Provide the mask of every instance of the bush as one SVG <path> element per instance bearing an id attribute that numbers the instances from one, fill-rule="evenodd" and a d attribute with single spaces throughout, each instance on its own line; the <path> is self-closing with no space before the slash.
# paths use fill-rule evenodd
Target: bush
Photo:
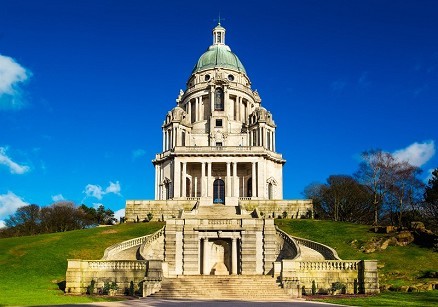
<path id="1" fill-rule="evenodd" d="M 129 291 L 129 295 L 131 296 L 134 296 L 134 282 L 132 281 L 130 281 Z"/>
<path id="2" fill-rule="evenodd" d="M 283 219 L 286 219 L 288 215 L 289 214 L 285 211 L 283 211 L 282 216 Z"/>
<path id="3" fill-rule="evenodd" d="M 312 280 L 312 295 L 315 295 L 317 291 L 315 280 Z"/>
<path id="4" fill-rule="evenodd" d="M 329 293 L 329 289 L 324 288 L 320 288 L 319 290 L 318 288 L 318 294 L 324 295 L 328 295 Z"/>
<path id="5" fill-rule="evenodd" d="M 336 293 L 334 292 L 339 291 L 345 292 L 346 288 L 346 285 L 340 282 L 334 282 L 336 283 L 332 283 L 332 285 L 331 289 L 332 293 Z"/>
<path id="6" fill-rule="evenodd" d="M 85 292 L 89 295 L 93 295 L 95 287 L 95 281 L 93 280 L 91 280 L 90 284 L 87 288 L 87 292 Z"/>

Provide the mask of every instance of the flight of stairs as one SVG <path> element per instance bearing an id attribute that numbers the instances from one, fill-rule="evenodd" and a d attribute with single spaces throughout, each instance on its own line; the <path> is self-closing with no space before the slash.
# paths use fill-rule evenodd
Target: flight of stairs
<path id="1" fill-rule="evenodd" d="M 239 276 L 201 276 L 183 276 L 175 278 L 165 278 L 162 282 L 161 290 L 151 295 L 150 297 L 168 299 L 205 299 L 228 300 L 256 300 L 282 301 L 291 299 L 276 281 L 273 277 L 261 275 L 247 276 L 237 275 Z"/>

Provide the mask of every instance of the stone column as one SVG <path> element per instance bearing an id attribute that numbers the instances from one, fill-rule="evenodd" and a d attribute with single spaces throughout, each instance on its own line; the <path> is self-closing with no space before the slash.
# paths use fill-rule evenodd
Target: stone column
<path id="1" fill-rule="evenodd" d="M 209 259 L 208 241 L 208 239 L 206 236 L 203 240 L 203 257 L 202 261 L 203 265 L 203 275 L 209 275 L 208 265 Z"/>
<path id="2" fill-rule="evenodd" d="M 190 124 L 191 122 L 192 124 L 191 109 L 191 101 L 190 99 L 187 103 L 187 112 Z"/>
<path id="3" fill-rule="evenodd" d="M 229 197 L 231 196 L 231 179 L 230 166 L 230 162 L 226 162 L 226 196 Z"/>
<path id="4" fill-rule="evenodd" d="M 231 270 L 231 274 L 234 275 L 238 274 L 237 273 L 237 260 L 238 256 L 237 249 L 237 240 L 236 238 L 232 238 L 232 246 L 231 250 L 232 254 L 232 262 L 231 266 L 232 266 Z"/>
<path id="5" fill-rule="evenodd" d="M 162 148 L 163 153 L 166 149 L 165 150 L 166 135 L 164 128 L 162 132 L 163 132 L 163 133 Z"/>
<path id="6" fill-rule="evenodd" d="M 159 166 L 157 163 L 155 166 L 155 200 L 158 200 L 159 194 Z"/>
<path id="7" fill-rule="evenodd" d="M 202 162 L 201 165 L 201 197 L 205 197 L 206 195 L 206 186 L 205 169 L 205 162 Z"/>
<path id="8" fill-rule="evenodd" d="M 211 86 L 210 89 L 210 106 L 211 104 L 210 109 L 211 113 L 213 113 L 215 109 L 214 106 L 214 86 Z"/>
<path id="9" fill-rule="evenodd" d="M 266 190 L 265 183 L 265 171 L 266 163 L 261 159 L 259 160 L 262 160 L 257 163 L 257 196 L 260 197 L 265 197 Z"/>
<path id="10" fill-rule="evenodd" d="M 256 197 L 256 177 L 255 179 L 256 175 L 256 162 L 252 162 L 252 178 L 251 176 L 252 184 L 252 197 Z"/>
<path id="11" fill-rule="evenodd" d="M 233 195 L 231 196 L 238 197 L 239 197 L 239 183 L 237 175 L 237 162 L 233 162 Z"/>
<path id="12" fill-rule="evenodd" d="M 186 192 L 187 188 L 186 186 L 186 182 L 187 162 L 182 162 L 182 189 L 181 193 L 182 197 L 187 197 Z"/>
<path id="13" fill-rule="evenodd" d="M 198 197 L 197 188 L 198 185 L 197 178 L 198 177 L 194 177 L 194 197 Z"/>
<path id="14" fill-rule="evenodd" d="M 228 90 L 227 86 L 224 85 L 223 90 L 223 96 L 224 110 L 224 114 L 229 118 L 230 118 L 229 115 L 231 104 L 230 106 L 228 94 Z"/>
<path id="15" fill-rule="evenodd" d="M 245 176 L 242 176 L 242 181 L 241 179 L 242 185 L 242 195 L 240 196 L 245 197 L 246 197 L 245 190 Z"/>
<path id="16" fill-rule="evenodd" d="M 175 158 L 174 165 L 174 178 L 173 183 L 174 181 L 173 192 L 173 196 L 179 198 L 181 195 L 181 173 L 180 168 L 181 168 L 179 160 L 176 160 Z"/>
<path id="17" fill-rule="evenodd" d="M 275 131 L 273 131 L 272 136 L 273 151 L 275 152 L 276 148 L 275 147 Z"/>
<path id="18" fill-rule="evenodd" d="M 196 123 L 199 119 L 199 112 L 200 114 L 199 109 L 200 109 L 199 100 L 198 98 L 195 98 L 195 121 Z"/>
<path id="19" fill-rule="evenodd" d="M 199 114 L 198 118 L 199 120 L 203 120 L 204 119 L 203 116 L 203 98 L 201 95 L 198 99 L 199 110 Z"/>
<path id="20" fill-rule="evenodd" d="M 207 177 L 207 195 L 208 197 L 212 197 L 213 196 L 212 191 L 213 187 L 212 186 L 212 162 L 207 162 L 207 168 L 208 172 Z"/>

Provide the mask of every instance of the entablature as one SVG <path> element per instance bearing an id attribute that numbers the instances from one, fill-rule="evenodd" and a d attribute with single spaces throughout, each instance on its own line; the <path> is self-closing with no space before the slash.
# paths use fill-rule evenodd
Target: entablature
<path id="1" fill-rule="evenodd" d="M 262 157 L 275 162 L 283 164 L 287 161 L 283 159 L 281 154 L 271 151 L 261 146 L 183 146 L 178 146 L 162 153 L 156 154 L 156 158 L 151 162 L 154 164 L 176 157 L 247 157 Z"/>

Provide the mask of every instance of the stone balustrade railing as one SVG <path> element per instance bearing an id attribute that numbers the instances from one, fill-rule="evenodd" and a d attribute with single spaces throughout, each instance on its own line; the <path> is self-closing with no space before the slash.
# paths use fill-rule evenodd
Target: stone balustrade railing
<path id="1" fill-rule="evenodd" d="M 183 146 L 178 146 L 173 148 L 162 153 L 156 154 L 156 159 L 160 160 L 168 156 L 172 153 L 181 154 L 188 153 L 211 154 L 235 154 L 240 152 L 244 152 L 245 154 L 252 153 L 256 155 L 264 154 L 274 159 L 278 160 L 282 160 L 282 155 L 278 153 L 269 150 L 261 146 Z"/>
<path id="2" fill-rule="evenodd" d="M 241 201 L 249 201 L 253 198 L 251 197 L 239 197 L 238 200 Z"/>
<path id="3" fill-rule="evenodd" d="M 141 246 L 139 251 L 141 256 L 145 259 L 146 258 L 144 255 L 144 249 L 152 244 L 152 242 L 159 239 L 160 237 L 164 235 L 165 231 L 165 227 L 162 227 L 161 229 L 150 235 L 146 237 L 144 241 Z"/>
<path id="4" fill-rule="evenodd" d="M 141 245 L 145 243 L 150 238 L 155 236 L 158 232 L 163 231 L 164 231 L 164 227 L 156 232 L 155 233 L 132 239 L 115 244 L 107 248 L 104 253 L 102 260 L 106 260 L 110 259 L 113 255 L 121 251 L 128 249 L 132 247 Z"/>
<path id="5" fill-rule="evenodd" d="M 288 234 L 276 226 L 277 234 L 282 238 L 284 242 L 288 244 L 291 249 L 295 252 L 296 256 L 294 259 L 300 256 L 301 255 L 301 251 L 299 246 L 295 240 Z"/>
<path id="6" fill-rule="evenodd" d="M 318 252 L 323 255 L 326 260 L 340 260 L 340 258 L 335 250 L 330 247 L 323 244 L 306 239 L 293 236 L 291 236 L 297 243 L 317 251 Z"/>
<path id="7" fill-rule="evenodd" d="M 185 198 L 189 201 L 199 201 L 200 199 L 200 197 L 187 197 Z"/>
<path id="8" fill-rule="evenodd" d="M 82 260 L 82 268 L 83 267 L 93 270 L 119 270 L 117 269 L 124 270 L 143 270 L 146 272 L 147 265 L 147 261 L 131 260 L 125 260 L 127 261 L 119 260 L 108 261 L 104 260 Z"/>
<path id="9" fill-rule="evenodd" d="M 358 271 L 358 266 L 359 260 L 355 261 L 347 260 L 327 260 L 323 261 L 297 261 L 299 265 L 299 271 L 308 271 L 310 270 L 315 271 L 342 271 L 349 270 Z"/>
<path id="10" fill-rule="evenodd" d="M 233 220 L 227 219 L 209 219 L 208 221 L 208 225 L 239 225 L 241 224 L 241 220 L 237 219 L 231 219 Z"/>

